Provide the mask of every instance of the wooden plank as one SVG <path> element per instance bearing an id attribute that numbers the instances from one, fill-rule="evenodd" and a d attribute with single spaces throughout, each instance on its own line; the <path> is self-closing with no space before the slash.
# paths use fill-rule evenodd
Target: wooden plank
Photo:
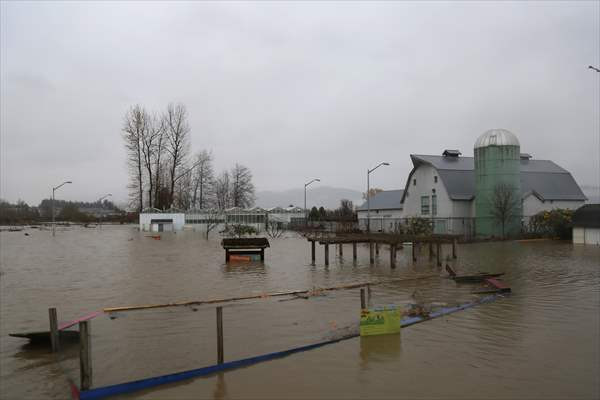
<path id="1" fill-rule="evenodd" d="M 510 292 L 511 288 L 503 282 L 497 279 L 493 278 L 487 278 L 486 277 L 485 282 L 496 288 L 500 291 L 503 292 Z"/>
<path id="2" fill-rule="evenodd" d="M 74 320 L 62 323 L 58 327 L 59 330 L 63 330 L 73 326 L 79 323 L 80 322 L 90 320 L 104 313 L 102 312 L 104 311 L 97 311 L 90 313 Z"/>

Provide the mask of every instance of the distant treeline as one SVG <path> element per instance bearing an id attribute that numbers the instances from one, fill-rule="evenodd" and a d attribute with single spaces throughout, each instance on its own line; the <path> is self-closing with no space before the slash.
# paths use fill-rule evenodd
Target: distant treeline
<path id="1" fill-rule="evenodd" d="M 312 207 L 308 215 L 308 220 L 313 221 L 343 221 L 348 222 L 357 220 L 357 216 L 354 210 L 353 202 L 349 200 L 344 199 L 340 201 L 340 206 L 336 209 L 332 210 L 328 210 L 323 207 Z"/>
<path id="2" fill-rule="evenodd" d="M 137 220 L 137 214 L 127 213 L 117 207 L 111 202 L 107 200 L 94 202 L 76 202 L 60 200 L 54 200 L 55 218 L 58 221 L 83 222 L 97 222 L 101 217 L 102 221 L 121 222 L 130 222 Z M 30 206 L 20 199 L 15 205 L 4 200 L 0 199 L 0 225 L 6 225 L 36 223 L 47 222 L 52 220 L 52 199 L 45 199 L 37 206 Z"/>

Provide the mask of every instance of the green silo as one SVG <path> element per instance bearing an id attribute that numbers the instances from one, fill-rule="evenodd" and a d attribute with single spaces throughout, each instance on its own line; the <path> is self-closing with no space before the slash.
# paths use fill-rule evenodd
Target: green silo
<path id="1" fill-rule="evenodd" d="M 520 180 L 520 145 L 516 135 L 504 129 L 492 129 L 482 134 L 477 140 L 474 147 L 474 155 L 476 183 L 475 212 L 476 219 L 475 224 L 477 236 L 487 237 L 491 236 L 502 237 L 504 232 L 505 237 L 520 233 L 522 210 Z"/>

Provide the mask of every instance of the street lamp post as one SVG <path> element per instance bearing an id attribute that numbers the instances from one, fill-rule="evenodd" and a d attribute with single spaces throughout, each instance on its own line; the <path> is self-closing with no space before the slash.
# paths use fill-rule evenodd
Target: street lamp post
<path id="1" fill-rule="evenodd" d="M 52 236 L 55 236 L 55 209 L 54 205 L 55 197 L 55 191 L 59 189 L 61 187 L 66 184 L 70 184 L 73 182 L 69 181 L 66 181 L 56 187 L 53 187 L 52 192 Z"/>
<path id="2" fill-rule="evenodd" d="M 382 162 L 370 170 L 368 168 L 367 177 L 367 191 L 366 195 L 367 197 L 367 208 L 368 206 L 367 215 L 367 232 L 370 233 L 370 181 L 369 177 L 371 172 L 372 172 L 378 168 L 383 165 L 387 166 L 391 165 L 387 162 Z"/>
<path id="3" fill-rule="evenodd" d="M 108 193 L 110 194 L 107 194 L 100 198 L 98 201 L 100 203 L 100 207 L 102 207 L 102 200 L 110 196 L 112 196 L 112 194 Z M 99 227 L 101 228 L 102 215 L 100 215 L 99 222 Z"/>
<path id="4" fill-rule="evenodd" d="M 311 183 L 316 182 L 320 182 L 320 179 L 316 178 L 312 180 L 304 185 L 304 205 L 305 227 L 307 226 L 307 213 L 306 196 L 307 188 Z"/>

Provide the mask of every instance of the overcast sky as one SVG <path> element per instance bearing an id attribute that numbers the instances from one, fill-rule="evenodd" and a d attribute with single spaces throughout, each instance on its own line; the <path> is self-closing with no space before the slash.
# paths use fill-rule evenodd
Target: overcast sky
<path id="1" fill-rule="evenodd" d="M 522 150 L 540 159 L 551 159 L 571 172 L 580 185 L 599 185 L 600 74 L 586 68 L 589 64 L 600 66 L 600 2 L 493 2 L 452 3 L 371 2 L 367 3 L 271 2 L 185 3 L 99 2 L 3 2 L 1 6 L 1 197 L 12 202 L 20 198 L 34 205 L 51 194 L 51 187 L 69 179 L 75 182 L 60 189 L 58 198 L 92 201 L 109 192 L 118 203 L 127 200 L 127 171 L 121 131 L 123 116 L 129 107 L 137 103 L 161 112 L 169 102 L 183 102 L 189 110 L 192 150 L 212 149 L 217 172 L 238 162 L 251 168 L 257 190 L 280 190 L 299 187 L 316 176 L 326 185 L 365 191 L 367 168 L 388 160 L 392 166 L 375 171 L 371 185 L 388 189 L 402 188 L 412 166 L 409 154 L 440 154 L 446 148 L 457 148 L 472 157 L 475 138 L 490 128 L 505 128 L 518 135 Z"/>

